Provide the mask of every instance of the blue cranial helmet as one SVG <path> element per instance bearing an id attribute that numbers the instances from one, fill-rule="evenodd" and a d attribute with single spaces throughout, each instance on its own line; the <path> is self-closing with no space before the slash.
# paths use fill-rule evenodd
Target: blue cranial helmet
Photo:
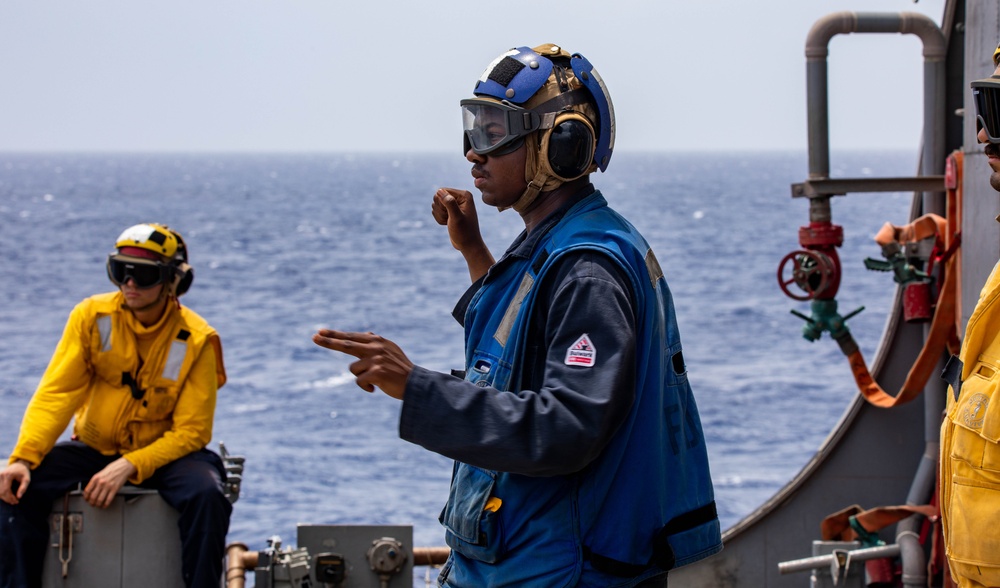
<path id="1" fill-rule="evenodd" d="M 567 180 L 578 176 L 595 167 L 604 172 L 614 149 L 615 121 L 612 102 L 603 81 L 590 62 L 580 54 L 569 54 L 556 45 L 549 44 L 534 48 L 520 47 L 505 52 L 490 63 L 477 82 L 473 93 L 477 98 L 462 101 L 466 153 L 471 150 L 480 155 L 491 154 L 501 155 L 517 149 L 523 142 L 524 137 L 536 131 L 544 131 L 547 157 L 555 177 Z M 564 113 L 588 112 L 587 105 L 594 111 L 585 117 L 589 131 L 583 132 L 572 124 L 562 125 Z M 569 142 L 585 136 L 587 145 L 577 148 Z M 582 161 L 580 153 L 585 153 L 586 159 Z"/>

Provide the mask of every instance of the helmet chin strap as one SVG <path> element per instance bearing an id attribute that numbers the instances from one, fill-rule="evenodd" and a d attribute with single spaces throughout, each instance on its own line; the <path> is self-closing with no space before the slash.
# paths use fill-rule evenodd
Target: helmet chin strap
<path id="1" fill-rule="evenodd" d="M 543 191 L 551 191 L 564 183 L 553 174 L 540 151 L 541 139 L 536 132 L 526 137 L 524 147 L 527 151 L 525 166 L 525 179 L 530 178 L 527 187 L 518 200 L 510 206 L 498 207 L 499 212 L 511 208 L 523 215 L 534 203 Z"/>
<path id="2" fill-rule="evenodd" d="M 526 189 L 520 198 L 510 207 L 520 214 L 523 214 L 536 200 L 540 194 L 545 184 L 551 177 L 544 170 L 540 170 L 529 183 Z M 507 208 L 509 207 L 503 207 L 501 211 Z"/>

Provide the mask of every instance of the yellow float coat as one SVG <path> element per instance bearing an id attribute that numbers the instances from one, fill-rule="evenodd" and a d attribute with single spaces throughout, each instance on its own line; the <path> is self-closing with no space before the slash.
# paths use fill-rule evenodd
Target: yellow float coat
<path id="1" fill-rule="evenodd" d="M 57 441 L 75 414 L 74 437 L 105 455 L 121 454 L 138 469 L 130 483 L 141 483 L 159 467 L 206 446 L 211 439 L 217 389 L 226 381 L 219 340 L 213 328 L 197 314 L 169 299 L 163 317 L 152 326 L 143 326 L 125 306 L 125 300 L 120 291 L 88 297 L 73 309 L 59 343 L 24 416 L 19 437 L 9 460 L 23 459 L 36 468 Z M 134 378 L 138 389 L 145 391 L 142 399 L 135 399 L 126 379 Z"/>
<path id="2" fill-rule="evenodd" d="M 958 400 L 949 387 L 946 415 L 942 427 L 941 477 L 940 502 L 947 556 L 953 576 L 961 587 L 1000 586 L 1000 454 L 1000 308 L 1000 271 L 995 267 L 980 294 L 979 300 L 967 326 L 960 357 L 963 362 L 962 383 Z"/>

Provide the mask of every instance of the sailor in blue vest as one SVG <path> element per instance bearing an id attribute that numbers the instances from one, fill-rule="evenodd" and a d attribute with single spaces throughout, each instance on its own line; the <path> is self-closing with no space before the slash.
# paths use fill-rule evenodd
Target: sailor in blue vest
<path id="1" fill-rule="evenodd" d="M 485 205 L 518 211 L 526 229 L 496 262 L 481 237 L 472 194 L 447 187 L 436 192 L 431 211 L 466 260 L 473 284 L 456 306 L 455 316 L 465 327 L 465 373 L 442 374 L 415 366 L 395 344 L 375 334 L 321 330 L 313 337 L 316 344 L 357 357 L 351 368 L 363 390 L 378 388 L 401 401 L 400 437 L 455 460 L 450 496 L 440 516 L 452 554 L 437 578 L 440 586 L 666 586 L 668 571 L 719 552 L 722 545 L 703 431 L 686 372 L 670 291 L 652 250 L 635 228 L 613 210 L 589 181 L 589 173 L 607 168 L 614 145 L 614 113 L 604 83 L 588 60 L 554 45 L 515 48 L 494 59 L 476 84 L 473 98 L 462 101 L 466 156 Z"/>

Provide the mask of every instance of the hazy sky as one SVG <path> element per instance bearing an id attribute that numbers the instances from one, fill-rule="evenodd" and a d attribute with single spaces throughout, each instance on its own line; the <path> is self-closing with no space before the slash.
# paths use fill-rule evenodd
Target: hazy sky
<path id="1" fill-rule="evenodd" d="M 461 151 L 459 99 L 469 96 L 479 74 L 494 57 L 510 47 L 554 42 L 586 56 L 604 78 L 616 107 L 619 150 L 713 150 L 806 149 L 804 40 L 816 19 L 837 11 L 920 12 L 940 23 L 945 0 L 590 0 L 523 2 L 491 2 L 443 0 L 175 0 L 155 3 L 139 0 L 5 0 L 0 6 L 0 151 Z M 831 142 L 832 148 L 916 148 L 921 130 L 921 44 L 913 35 L 839 35 L 830 44 Z"/>

